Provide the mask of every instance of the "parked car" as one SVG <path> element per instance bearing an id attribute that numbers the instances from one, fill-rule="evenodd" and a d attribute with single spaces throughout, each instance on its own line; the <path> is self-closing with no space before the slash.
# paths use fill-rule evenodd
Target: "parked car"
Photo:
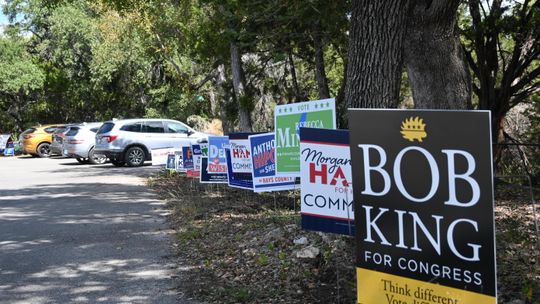
<path id="1" fill-rule="evenodd" d="M 102 164 L 106 162 L 108 158 L 103 155 L 97 155 L 94 153 L 96 132 L 103 123 L 99 122 L 95 123 L 86 123 L 70 126 L 63 140 L 63 155 L 67 157 L 73 157 L 80 163 Z"/>
<path id="2" fill-rule="evenodd" d="M 29 154 L 36 157 L 48 157 L 51 155 L 51 151 L 52 133 L 59 128 L 61 128 L 65 125 L 61 124 L 57 124 L 55 125 L 49 125 L 37 126 L 24 131 L 21 135 L 23 149 L 23 153 Z"/>
<path id="3" fill-rule="evenodd" d="M 208 134 L 202 133 L 195 130 L 183 123 L 178 121 L 165 119 L 129 119 L 125 120 L 115 120 L 105 122 L 97 132 L 96 139 L 95 154 L 102 154 L 108 157 L 114 166 L 122 166 L 126 164 L 129 166 L 142 166 L 145 160 L 151 160 L 151 150 L 160 148 L 179 147 L 186 146 L 208 138 Z"/>
<path id="4" fill-rule="evenodd" d="M 57 128 L 53 133 L 52 136 L 52 141 L 50 146 L 51 150 L 51 155 L 62 155 L 63 153 L 63 141 L 64 137 L 70 126 L 77 125 L 75 124 L 70 124 L 62 127 Z"/>

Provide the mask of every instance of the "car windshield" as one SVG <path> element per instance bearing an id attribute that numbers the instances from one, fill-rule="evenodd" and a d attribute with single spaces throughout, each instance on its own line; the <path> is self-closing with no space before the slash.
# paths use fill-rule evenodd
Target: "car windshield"
<path id="1" fill-rule="evenodd" d="M 115 125 L 115 124 L 111 122 L 107 122 L 103 124 L 98 131 L 97 134 L 102 134 L 107 133 L 111 131 Z"/>

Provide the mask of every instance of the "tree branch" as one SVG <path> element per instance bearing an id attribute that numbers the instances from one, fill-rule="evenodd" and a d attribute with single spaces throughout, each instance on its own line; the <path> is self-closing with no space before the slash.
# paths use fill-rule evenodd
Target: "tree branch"
<path id="1" fill-rule="evenodd" d="M 540 74 L 540 65 L 533 70 L 522 78 L 514 85 L 510 88 L 512 93 L 516 93 L 517 92 L 523 88 L 529 83 L 536 79 Z"/>

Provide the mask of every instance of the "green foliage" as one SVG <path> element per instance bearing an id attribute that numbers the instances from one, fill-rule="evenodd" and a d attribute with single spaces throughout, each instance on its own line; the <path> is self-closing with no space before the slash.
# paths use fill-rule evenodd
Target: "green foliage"
<path id="1" fill-rule="evenodd" d="M 3 10 L 13 19 L 19 21 L 10 28 L 15 35 L 29 37 L 17 45 L 29 53 L 19 62 L 24 67 L 11 70 L 25 71 L 26 79 L 2 78 L 11 80 L 10 86 L 32 94 L 32 100 L 14 124 L 22 128 L 34 123 L 88 121 L 135 117 L 165 117 L 183 120 L 194 114 L 210 118 L 223 114 L 222 119 L 236 123 L 239 107 L 253 112 L 260 100 L 269 100 L 272 104 L 317 98 L 318 92 L 313 59 L 314 49 L 313 37 L 316 33 L 322 40 L 331 95 L 336 96 L 342 88 L 346 53 L 349 1 L 330 3 L 323 1 L 304 2 L 295 0 L 283 2 L 194 0 L 179 1 L 161 0 L 103 0 L 98 2 L 82 0 L 8 0 Z M 230 62 L 230 41 L 234 41 L 240 46 L 246 79 L 246 93 L 237 102 L 233 102 Z M 225 67 L 223 76 L 215 72 L 218 66 Z"/>
<path id="2" fill-rule="evenodd" d="M 4 38 L 0 38 L 0 93 L 8 95 L 29 95 L 31 92 L 42 88 L 45 78 L 44 74 L 40 67 L 33 62 L 32 58 L 25 48 L 24 41 L 16 39 Z"/>
<path id="3" fill-rule="evenodd" d="M 23 127 L 24 113 L 32 104 L 37 102 L 37 93 L 43 88 L 45 81 L 45 75 L 42 69 L 34 61 L 30 53 L 26 50 L 25 45 L 26 41 L 22 38 L 18 37 L 0 37 L 0 129 L 4 132 L 17 131 L 21 131 Z"/>

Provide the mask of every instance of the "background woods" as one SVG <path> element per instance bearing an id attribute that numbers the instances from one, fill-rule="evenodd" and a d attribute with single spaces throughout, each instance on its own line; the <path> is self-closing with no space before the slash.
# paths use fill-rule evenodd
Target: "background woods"
<path id="1" fill-rule="evenodd" d="M 271 129 L 274 105 L 336 96 L 339 111 L 338 118 L 340 127 L 347 127 L 346 107 L 400 107 L 474 109 L 491 109 L 493 137 L 501 144 L 510 140 L 538 143 L 538 116 L 540 97 L 540 2 L 527 0 L 519 1 L 488 0 L 448 1 L 298 1 L 135 0 L 67 1 L 7 0 L 2 8 L 11 21 L 0 38 L 0 130 L 18 132 L 36 123 L 90 121 L 135 117 L 166 117 L 186 121 L 192 114 L 206 119 L 221 118 L 225 132 Z M 529 119 L 518 132 L 506 124 L 508 113 L 517 106 Z M 502 149 L 496 149 L 496 157 L 502 157 Z"/>

